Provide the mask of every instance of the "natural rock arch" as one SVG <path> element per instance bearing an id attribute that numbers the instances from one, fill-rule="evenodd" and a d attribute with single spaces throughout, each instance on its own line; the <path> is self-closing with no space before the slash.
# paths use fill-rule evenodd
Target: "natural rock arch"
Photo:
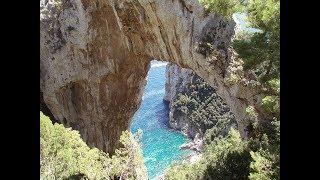
<path id="1" fill-rule="evenodd" d="M 129 128 L 130 120 L 140 103 L 143 89 L 146 82 L 145 78 L 149 69 L 150 59 L 166 60 L 191 69 L 213 86 L 217 88 L 218 92 L 226 101 L 237 120 L 243 119 L 245 115 L 244 110 L 248 104 L 255 104 L 256 93 L 254 89 L 241 83 L 231 84 L 227 81 L 234 69 L 241 68 L 241 61 L 235 58 L 234 52 L 230 47 L 231 39 L 234 34 L 234 22 L 226 20 L 218 14 L 207 14 L 197 0 L 64 0 L 60 2 L 52 0 L 41 0 L 41 12 L 40 23 L 41 35 L 40 76 L 42 100 L 56 120 L 79 130 L 82 137 L 90 146 L 94 146 L 111 153 L 118 147 L 118 140 L 121 132 Z M 245 137 L 243 124 L 238 122 L 239 128 Z"/>

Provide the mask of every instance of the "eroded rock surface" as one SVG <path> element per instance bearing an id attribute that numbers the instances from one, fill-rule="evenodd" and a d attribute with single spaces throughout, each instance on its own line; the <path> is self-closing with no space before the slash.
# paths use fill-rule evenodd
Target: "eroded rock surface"
<path id="1" fill-rule="evenodd" d="M 180 66 L 192 69 L 218 90 L 219 94 L 225 99 L 238 119 L 242 119 L 244 115 L 244 109 L 249 103 L 254 104 L 255 90 L 243 83 L 230 83 L 227 79 L 232 75 L 237 75 L 237 69 L 241 69 L 241 61 L 235 58 L 234 53 L 230 47 L 231 39 L 234 33 L 234 22 L 226 20 L 219 15 L 206 13 L 200 4 L 195 0 L 40 0 L 40 28 L 41 32 L 40 51 L 40 85 L 42 96 L 42 100 L 56 120 L 79 130 L 83 139 L 91 146 L 97 147 L 111 153 L 118 145 L 118 140 L 122 131 L 129 128 L 131 118 L 138 107 L 141 100 L 142 91 L 146 82 L 145 78 L 149 67 L 149 60 L 156 59 L 170 61 Z"/>
<path id="2" fill-rule="evenodd" d="M 170 63 L 169 62 L 166 66 L 166 74 L 165 93 L 164 100 L 169 101 L 167 102 L 172 102 L 175 97 L 178 93 L 183 91 L 186 87 L 187 84 L 191 82 L 191 81 L 194 76 L 194 74 L 192 70 L 184 68 L 181 68 L 177 65 Z"/>

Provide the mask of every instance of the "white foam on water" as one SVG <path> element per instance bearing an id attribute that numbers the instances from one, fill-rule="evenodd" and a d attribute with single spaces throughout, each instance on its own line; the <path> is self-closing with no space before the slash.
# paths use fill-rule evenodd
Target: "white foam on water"
<path id="1" fill-rule="evenodd" d="M 164 94 L 165 93 L 165 89 L 160 89 L 162 90 L 157 90 L 149 92 L 143 95 L 142 100 L 143 100 L 150 97 L 155 95 Z"/>
<path id="2" fill-rule="evenodd" d="M 168 62 L 164 62 L 152 61 L 151 64 L 151 68 L 154 68 L 166 66 Z"/>
<path id="3" fill-rule="evenodd" d="M 255 28 L 250 27 L 250 24 L 246 18 L 247 18 L 247 17 L 246 13 L 234 13 L 232 16 L 234 21 L 236 22 L 237 26 L 239 26 L 241 30 L 246 31 L 251 33 L 255 33 L 255 32 L 259 33 L 263 31 L 262 30 Z"/>

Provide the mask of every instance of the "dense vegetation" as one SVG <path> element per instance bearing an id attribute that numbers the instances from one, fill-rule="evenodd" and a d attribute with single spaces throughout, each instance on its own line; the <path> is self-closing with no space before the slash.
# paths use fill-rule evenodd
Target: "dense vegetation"
<path id="1" fill-rule="evenodd" d="M 120 177 L 126 179 L 146 179 L 146 170 L 143 161 L 139 144 L 136 141 L 138 134 L 133 135 L 127 131 L 123 132 L 120 141 L 124 148 L 117 149 L 115 154 L 111 157 L 107 154 L 96 148 L 89 148 L 81 138 L 79 132 L 66 127 L 60 124 L 52 124 L 51 120 L 41 112 L 40 113 L 40 174 L 41 179 L 119 179 Z"/>
<path id="2" fill-rule="evenodd" d="M 188 124 L 195 129 L 197 133 L 204 134 L 207 129 L 211 129 L 214 134 L 214 136 L 225 135 L 231 127 L 236 125 L 235 119 L 234 115 L 230 112 L 230 108 L 226 104 L 217 94 L 214 88 L 213 88 L 200 77 L 198 75 L 194 74 L 190 83 L 187 84 L 183 91 L 178 93 L 176 97 L 173 100 L 171 110 L 175 119 L 183 118 L 188 120 Z"/>
<path id="3" fill-rule="evenodd" d="M 264 111 L 258 113 L 254 106 L 248 106 L 247 111 L 249 124 L 248 128 L 249 134 L 248 140 L 241 139 L 237 130 L 231 129 L 226 137 L 216 135 L 214 130 L 210 129 L 206 131 L 205 136 L 206 143 L 205 150 L 202 157 L 198 162 L 191 164 L 188 162 L 181 162 L 174 165 L 166 171 L 166 179 L 246 179 L 257 180 L 280 179 L 280 0 L 254 0 L 242 1 L 226 0 L 222 1 L 218 0 L 200 0 L 208 11 L 213 11 L 228 17 L 237 11 L 242 10 L 247 16 L 251 27 L 262 30 L 254 33 L 250 32 L 241 32 L 236 38 L 233 43 L 233 47 L 244 63 L 244 70 L 245 74 L 250 74 L 254 76 L 259 85 L 258 87 L 263 95 L 263 98 L 260 105 Z M 259 113 L 263 113 L 263 119 L 257 117 Z"/>
<path id="4" fill-rule="evenodd" d="M 232 128 L 225 137 L 220 136 L 213 139 L 210 143 L 206 144 L 204 152 L 200 160 L 192 164 L 186 161 L 177 163 L 168 168 L 165 176 L 168 180 L 191 179 L 197 180 L 200 179 L 218 179 L 216 180 L 233 179 L 237 180 L 246 179 L 257 180 L 280 179 L 279 174 L 279 146 L 272 146 L 266 135 L 263 136 L 262 140 L 252 139 L 246 141 L 241 139 L 239 132 Z M 211 137 L 210 130 L 208 130 L 205 135 Z"/>
<path id="5" fill-rule="evenodd" d="M 185 179 L 244 179 L 249 173 L 249 169 L 248 169 L 250 161 L 248 161 L 250 155 L 246 148 L 246 145 L 241 139 L 239 132 L 238 132 L 232 128 L 226 137 L 214 138 L 216 139 L 206 146 L 205 151 L 202 158 L 198 162 L 191 164 L 187 162 L 183 162 L 179 164 L 174 165 L 166 171 L 166 179 L 172 180 Z"/>
<path id="6" fill-rule="evenodd" d="M 199 2 L 206 8 L 204 9 L 210 12 L 214 12 L 224 16 L 225 17 L 229 19 L 231 19 L 233 13 L 238 11 L 242 9 L 242 2 L 241 4 L 239 0 L 199 0 Z"/>
<path id="7" fill-rule="evenodd" d="M 256 108 L 248 107 L 247 110 L 251 124 L 249 127 L 249 135 L 252 141 L 261 142 L 267 142 L 261 148 L 250 154 L 254 160 L 250 167 L 255 173 L 249 175 L 250 179 L 279 179 L 280 149 L 280 0 L 250 0 L 243 5 L 251 26 L 258 29 L 262 30 L 261 32 L 252 34 L 245 32 L 234 41 L 233 46 L 239 55 L 239 56 L 244 62 L 244 70 L 253 74 L 257 80 L 262 85 L 259 87 L 264 96 L 261 103 L 264 115 L 262 121 L 258 120 Z"/>

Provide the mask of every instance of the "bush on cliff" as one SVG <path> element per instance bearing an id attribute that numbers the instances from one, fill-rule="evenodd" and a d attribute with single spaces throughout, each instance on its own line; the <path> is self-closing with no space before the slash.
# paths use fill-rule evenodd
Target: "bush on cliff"
<path id="1" fill-rule="evenodd" d="M 191 82 L 187 84 L 186 88 L 181 92 L 177 93 L 177 96 L 173 100 L 171 109 L 173 110 L 173 119 L 169 120 L 174 120 L 183 117 L 188 120 L 188 124 L 192 126 L 197 131 L 204 134 L 208 129 L 214 128 L 215 136 L 221 135 L 225 135 L 228 131 L 230 127 L 235 126 L 236 122 L 233 114 L 231 113 L 229 108 L 223 100 L 217 94 L 215 89 L 213 88 L 200 77 L 197 75 L 195 73 Z"/>
<path id="2" fill-rule="evenodd" d="M 205 146 L 205 150 L 200 160 L 192 164 L 189 162 L 178 162 L 167 169 L 165 176 L 167 180 L 190 179 L 188 180 L 211 179 L 222 180 L 227 179 L 248 180 L 246 179 L 257 180 L 280 179 L 279 168 L 280 159 L 279 154 L 279 144 L 272 144 L 269 140 L 266 134 L 264 134 L 262 139 L 259 140 L 255 139 L 251 139 L 247 141 L 241 139 L 240 134 L 237 130 L 231 128 L 226 137 L 218 137 Z"/>
<path id="3" fill-rule="evenodd" d="M 240 36 L 234 40 L 233 47 L 239 56 L 244 62 L 244 71 L 251 73 L 260 84 L 259 88 L 261 93 L 265 95 L 261 103 L 261 106 L 264 110 L 270 120 L 277 119 L 275 120 L 280 120 L 280 47 L 280 0 L 248 0 L 244 9 L 251 27 L 261 30 L 262 31 L 254 33 L 249 36 Z M 248 32 L 243 32 L 244 34 L 248 34 Z"/>
<path id="4" fill-rule="evenodd" d="M 79 132 L 66 127 L 60 124 L 52 124 L 51 120 L 40 111 L 40 175 L 41 179 L 116 179 L 120 177 L 128 179 L 146 179 L 146 171 L 143 162 L 141 152 L 139 145 L 135 140 L 133 135 L 127 131 L 123 133 L 120 140 L 123 145 L 123 148 L 118 149 L 115 154 L 111 157 L 107 154 L 96 148 L 89 148 L 81 138 Z"/>
<path id="5" fill-rule="evenodd" d="M 231 19 L 233 13 L 234 13 L 242 8 L 240 1 L 241 0 L 199 0 L 199 1 L 208 11 L 217 13 Z"/>
<path id="6" fill-rule="evenodd" d="M 216 138 L 210 145 L 206 145 L 205 150 L 202 157 L 199 161 L 192 164 L 188 162 L 183 162 L 172 166 L 167 170 L 165 175 L 166 179 L 172 180 L 185 179 L 190 179 L 194 180 L 199 179 L 246 179 L 249 174 L 249 167 L 251 159 L 246 143 L 242 141 L 239 132 L 232 128 L 229 132 L 226 137 Z"/>

